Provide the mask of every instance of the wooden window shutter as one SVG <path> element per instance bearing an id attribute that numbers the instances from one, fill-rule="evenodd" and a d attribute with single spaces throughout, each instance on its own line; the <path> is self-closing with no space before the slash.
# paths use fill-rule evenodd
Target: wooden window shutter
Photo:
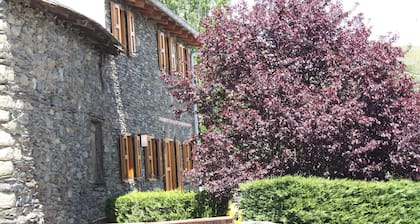
<path id="1" fill-rule="evenodd" d="M 176 50 L 173 48 L 175 47 L 174 44 L 174 39 L 175 38 L 171 37 L 169 39 L 169 50 L 170 62 L 169 60 L 170 66 L 170 72 L 176 72 Z"/>
<path id="2" fill-rule="evenodd" d="M 192 68 L 190 68 L 191 64 L 190 59 L 190 49 L 186 48 L 185 53 L 185 65 L 184 63 L 185 68 L 184 71 L 185 69 L 185 76 L 188 77 L 189 77 L 189 75 L 190 71 L 188 71 Z"/>
<path id="3" fill-rule="evenodd" d="M 176 182 L 178 190 L 183 190 L 183 173 L 181 159 L 181 144 L 178 140 L 176 143 L 176 162 L 177 178 L 176 177 L 177 184 Z"/>
<path id="4" fill-rule="evenodd" d="M 146 178 L 151 179 L 157 178 L 156 177 L 156 162 L 155 164 L 156 158 L 156 153 L 154 141 L 153 139 L 149 139 L 148 141 L 148 145 L 145 151 L 146 170 Z"/>
<path id="5" fill-rule="evenodd" d="M 182 73 L 184 76 L 185 74 L 184 68 L 185 58 L 184 46 L 183 45 L 178 43 L 177 46 L 178 62 L 178 72 Z"/>
<path id="6" fill-rule="evenodd" d="M 167 70 L 167 64 L 166 47 L 165 34 L 162 32 L 158 32 L 158 45 L 159 61 L 159 65 L 160 69 L 162 72 Z"/>
<path id="7" fill-rule="evenodd" d="M 121 167 L 122 181 L 126 181 L 128 179 L 133 180 L 134 178 L 134 169 L 133 152 L 132 137 L 129 135 L 121 135 L 120 140 L 120 147 Z"/>
<path id="8" fill-rule="evenodd" d="M 173 141 L 169 140 L 165 140 L 164 143 L 164 157 L 165 177 L 165 189 L 167 190 L 171 190 L 175 189 L 175 178 L 174 173 L 175 169 L 173 168 L 175 163 L 173 155 L 174 155 L 174 146 Z"/>
<path id="9" fill-rule="evenodd" d="M 164 155 L 163 148 L 164 148 L 162 144 L 163 143 L 162 140 L 158 139 L 157 141 L 156 139 L 157 158 L 158 157 L 157 159 L 158 175 L 160 177 L 164 175 Z"/>
<path id="10" fill-rule="evenodd" d="M 127 11 L 128 33 L 128 47 L 129 53 L 130 55 L 134 55 L 136 51 L 135 40 L 135 22 L 133 13 L 131 11 Z"/>
<path id="11" fill-rule="evenodd" d="M 183 155 L 184 169 L 185 171 L 189 171 L 192 170 L 192 148 L 191 144 L 185 143 L 183 145 Z"/>
<path id="12" fill-rule="evenodd" d="M 113 2 L 110 3 L 111 19 L 111 24 L 112 28 L 111 31 L 113 35 L 116 39 L 120 41 L 122 40 L 121 27 L 121 22 L 120 9 L 120 5 L 116 4 Z"/>
<path id="13" fill-rule="evenodd" d="M 135 173 L 135 177 L 139 179 L 142 177 L 141 170 L 141 137 L 138 135 L 136 135 L 134 139 L 134 155 Z"/>

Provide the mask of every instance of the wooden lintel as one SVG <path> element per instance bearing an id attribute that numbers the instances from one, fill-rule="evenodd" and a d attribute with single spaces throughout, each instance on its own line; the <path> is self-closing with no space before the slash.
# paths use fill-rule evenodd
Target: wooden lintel
<path id="1" fill-rule="evenodd" d="M 135 7 L 142 8 L 142 10 L 145 6 L 145 0 L 125 0 L 127 4 L 131 5 Z"/>
<path id="2" fill-rule="evenodd" d="M 157 11 L 150 11 L 146 9 L 141 11 L 143 12 L 142 13 L 149 18 L 153 20 L 161 21 L 159 20 L 161 20 L 163 16 L 162 13 L 161 13 Z"/>

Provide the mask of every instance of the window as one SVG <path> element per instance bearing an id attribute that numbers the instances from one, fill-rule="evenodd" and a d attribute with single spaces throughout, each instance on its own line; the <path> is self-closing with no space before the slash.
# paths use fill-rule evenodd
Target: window
<path id="1" fill-rule="evenodd" d="M 138 179 L 142 177 L 141 174 L 141 153 L 140 136 L 134 136 L 134 138 L 129 134 L 124 134 L 120 136 L 120 148 L 121 168 L 121 172 L 122 182 L 126 182 L 129 180 L 134 180 L 134 177 Z M 133 146 L 133 139 L 135 144 Z"/>
<path id="2" fill-rule="evenodd" d="M 140 135 L 122 134 L 120 138 L 121 177 L 123 182 L 127 182 L 131 180 L 142 178 L 142 157 L 144 160 L 145 178 L 149 180 L 156 180 L 164 176 L 164 185 L 166 190 L 183 189 L 183 170 L 192 170 L 192 161 L 191 156 L 193 148 L 191 144 L 181 144 L 180 142 L 170 139 L 163 140 L 151 138 L 147 138 L 147 147 L 144 147 L 144 157 L 142 156 L 141 139 Z M 182 168 L 182 164 L 184 164 L 184 169 Z"/>
<path id="3" fill-rule="evenodd" d="M 89 172 L 89 177 L 91 183 L 98 184 L 104 184 L 105 182 L 104 178 L 103 159 L 103 152 L 104 154 L 103 146 L 102 125 L 100 121 L 90 121 L 90 134 L 89 138 L 90 144 L 90 149 Z"/>
<path id="4" fill-rule="evenodd" d="M 132 12 L 123 10 L 120 5 L 113 2 L 111 2 L 110 10 L 111 12 L 111 27 L 112 25 L 111 31 L 114 37 L 122 44 L 124 53 L 128 53 L 130 55 L 134 55 L 136 50 L 135 47 L 135 21 Z"/>

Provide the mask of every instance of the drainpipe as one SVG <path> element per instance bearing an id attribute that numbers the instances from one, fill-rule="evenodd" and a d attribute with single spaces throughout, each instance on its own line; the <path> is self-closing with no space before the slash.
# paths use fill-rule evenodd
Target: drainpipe
<path id="1" fill-rule="evenodd" d="M 195 84 L 195 69 L 194 67 L 195 63 L 194 58 L 195 58 L 201 55 L 201 52 L 197 51 L 194 51 L 190 56 L 192 76 L 192 82 L 194 86 Z M 196 103 L 194 105 L 193 103 L 193 108 L 194 126 L 194 134 L 197 135 L 199 134 L 198 111 L 198 107 Z"/>

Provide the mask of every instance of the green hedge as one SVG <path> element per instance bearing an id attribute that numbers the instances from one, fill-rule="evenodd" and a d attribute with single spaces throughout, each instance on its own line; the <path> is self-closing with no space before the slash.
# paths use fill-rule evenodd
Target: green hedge
<path id="1" fill-rule="evenodd" d="M 135 191 L 124 195 L 111 198 L 107 201 L 106 211 L 108 219 L 112 221 L 123 222 L 147 222 L 166 221 L 187 219 L 205 217 L 212 217 L 226 214 L 227 205 L 227 201 L 216 198 L 206 191 L 201 192 L 185 191 L 165 191 L 139 192 Z"/>
<path id="2" fill-rule="evenodd" d="M 297 176 L 285 176 L 272 179 L 258 180 L 240 185 L 241 197 L 240 207 L 244 220 L 269 221 L 280 223 L 356 223 L 364 224 L 373 223 L 420 223 L 420 182 L 414 182 L 407 180 L 397 180 L 386 182 L 372 182 L 348 180 L 329 180 L 321 178 L 308 178 Z"/>

